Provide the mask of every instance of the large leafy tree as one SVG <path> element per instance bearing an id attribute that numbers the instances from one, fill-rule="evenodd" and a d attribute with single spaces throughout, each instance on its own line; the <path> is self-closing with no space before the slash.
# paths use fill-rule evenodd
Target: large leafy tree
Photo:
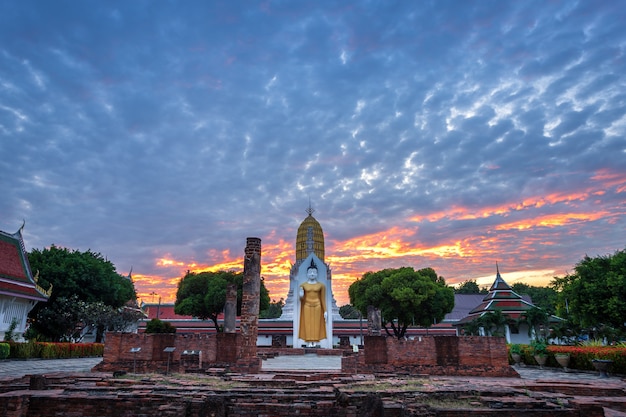
<path id="1" fill-rule="evenodd" d="M 81 321 L 93 316 L 94 307 L 89 314 L 82 303 L 99 303 L 111 310 L 119 309 L 128 301 L 136 299 L 135 287 L 129 279 L 117 273 L 114 265 L 100 254 L 90 250 L 83 252 L 53 246 L 43 250 L 33 249 L 28 255 L 32 270 L 39 274 L 38 284 L 45 289 L 52 288 L 52 293 L 47 303 L 40 303 L 30 312 L 31 326 L 30 334 L 40 339 L 55 341 L 73 339 L 73 333 L 69 321 Z M 100 328 L 97 339 L 101 338 L 104 325 L 97 319 Z M 65 317 L 61 321 L 60 313 Z"/>
<path id="2" fill-rule="evenodd" d="M 285 304 L 284 300 L 282 297 L 279 301 L 273 300 L 269 303 L 268 308 L 261 311 L 259 317 L 263 319 L 270 319 L 279 318 L 282 314 L 282 310 Z"/>
<path id="3" fill-rule="evenodd" d="M 175 314 L 190 315 L 203 320 L 211 319 L 217 331 L 219 331 L 218 316 L 223 311 L 226 300 L 226 292 L 228 283 L 233 283 L 237 285 L 237 314 L 241 313 L 243 279 L 243 274 L 230 271 L 206 272 L 197 273 L 189 272 L 179 281 L 175 304 Z M 270 300 L 269 294 L 262 279 L 260 294 L 260 311 L 268 309 Z"/>
<path id="4" fill-rule="evenodd" d="M 500 309 L 495 309 L 497 310 L 490 311 L 484 314 L 480 319 L 480 324 L 483 328 L 488 336 L 492 336 L 503 337 L 505 334 L 506 325 L 510 323 L 507 317 Z"/>
<path id="5" fill-rule="evenodd" d="M 454 292 L 452 288 L 446 285 L 444 279 L 438 276 L 433 268 L 425 268 L 417 271 L 410 267 L 402 267 L 395 269 L 387 269 L 376 272 L 368 272 L 350 286 L 349 291 L 350 302 L 366 317 L 368 305 L 372 305 L 380 310 L 384 327 L 387 333 L 400 339 L 404 336 L 409 325 L 415 325 L 429 327 L 434 323 L 442 320 L 446 314 L 454 308 Z"/>
<path id="6" fill-rule="evenodd" d="M 528 336 L 534 339 L 545 339 L 549 336 L 548 332 L 550 315 L 547 311 L 539 307 L 535 306 L 523 312 L 519 320 L 519 323 L 526 323 L 528 327 Z"/>
<path id="7" fill-rule="evenodd" d="M 488 292 L 486 288 L 480 288 L 475 280 L 467 280 L 462 283 L 455 289 L 455 293 L 460 294 L 487 294 Z"/>
<path id="8" fill-rule="evenodd" d="M 349 304 L 345 304 L 347 305 L 344 305 L 339 308 L 339 312 L 340 316 L 344 319 L 358 319 L 362 318 L 360 311 L 353 306 Z"/>
<path id="9" fill-rule="evenodd" d="M 610 328 L 620 331 L 623 335 L 626 312 L 626 249 L 607 256 L 600 256 L 593 258 L 586 256 L 575 266 L 574 273 L 553 280 L 553 286 L 559 293 L 559 299 L 557 309 L 558 315 L 569 318 L 574 326 L 579 326 L 583 328 Z"/>
<path id="10" fill-rule="evenodd" d="M 102 301 L 92 302 L 83 302 L 75 295 L 68 297 L 58 297 L 53 305 L 41 310 L 37 316 L 37 323 L 47 323 L 47 333 L 58 335 L 57 340 L 61 341 L 80 342 L 84 336 L 83 330 L 89 327 L 96 330 L 96 342 L 101 342 L 104 330 L 117 331 L 124 331 L 145 316 L 139 309 L 133 308 L 107 306 Z M 29 339 L 38 339 L 42 336 L 32 328 L 26 332 L 25 337 Z"/>
<path id="11" fill-rule="evenodd" d="M 555 314 L 556 310 L 557 296 L 557 291 L 551 287 L 543 287 L 533 286 L 523 283 L 514 283 L 511 287 L 513 291 L 520 295 L 529 295 L 534 305 L 545 310 L 550 315 Z"/>

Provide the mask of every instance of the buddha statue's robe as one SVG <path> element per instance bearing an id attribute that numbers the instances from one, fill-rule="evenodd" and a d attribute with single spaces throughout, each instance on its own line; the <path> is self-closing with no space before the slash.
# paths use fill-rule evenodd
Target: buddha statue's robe
<path id="1" fill-rule="evenodd" d="M 301 300 L 299 334 L 299 338 L 307 342 L 316 342 L 326 338 L 326 327 L 324 315 L 326 311 L 326 297 L 324 284 L 318 282 L 314 283 L 305 282 L 299 286 L 304 290 L 304 295 Z"/>

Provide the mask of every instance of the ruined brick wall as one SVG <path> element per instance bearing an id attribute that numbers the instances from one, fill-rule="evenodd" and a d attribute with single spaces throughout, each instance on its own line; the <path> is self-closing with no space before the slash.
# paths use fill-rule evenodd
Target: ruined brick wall
<path id="1" fill-rule="evenodd" d="M 452 375 L 514 377 L 518 376 L 514 369 L 509 366 L 505 338 L 485 337 L 425 336 L 409 340 L 399 340 L 393 337 L 375 336 L 366 336 L 364 350 L 354 355 L 348 355 L 342 358 L 342 371 L 349 373 L 382 373 L 393 372 L 404 374 Z"/>
<path id="2" fill-rule="evenodd" d="M 218 347 L 216 362 L 223 364 L 231 364 L 237 362 L 238 352 L 238 345 L 239 335 L 235 333 L 218 333 L 216 336 L 219 348 Z"/>
<path id="3" fill-rule="evenodd" d="M 415 364 L 433 366 L 437 365 L 437 351 L 434 337 L 418 337 L 413 340 L 399 340 L 396 338 L 386 337 L 388 356 L 395 365 L 411 365 Z"/>
<path id="4" fill-rule="evenodd" d="M 109 332 L 106 336 L 103 361 L 95 368 L 100 371 L 117 371 L 122 370 L 140 373 L 162 371 L 167 368 L 168 353 L 164 352 L 165 347 L 173 347 L 177 348 L 169 355 L 170 370 L 185 371 L 180 367 L 205 368 L 216 363 L 218 346 L 215 335 L 199 334 L 186 334 L 182 335 L 170 334 L 153 334 L 115 333 Z M 185 355 L 185 351 L 190 351 L 201 352 L 195 361 L 190 361 L 190 357 Z M 132 348 L 142 348 L 137 353 L 131 353 Z"/>
<path id="5" fill-rule="evenodd" d="M 488 364 L 491 366 L 508 366 L 508 356 L 505 339 L 500 337 L 488 337 L 470 336 L 468 337 L 459 337 L 459 364 L 463 366 L 478 366 L 481 364 Z"/>

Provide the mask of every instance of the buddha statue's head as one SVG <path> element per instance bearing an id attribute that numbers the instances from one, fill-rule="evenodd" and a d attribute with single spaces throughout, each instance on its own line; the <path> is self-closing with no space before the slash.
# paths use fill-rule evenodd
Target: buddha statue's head
<path id="1" fill-rule="evenodd" d="M 314 260 L 312 258 L 310 266 L 307 269 L 307 278 L 310 280 L 316 280 L 318 276 L 318 272 L 317 267 L 315 264 Z"/>

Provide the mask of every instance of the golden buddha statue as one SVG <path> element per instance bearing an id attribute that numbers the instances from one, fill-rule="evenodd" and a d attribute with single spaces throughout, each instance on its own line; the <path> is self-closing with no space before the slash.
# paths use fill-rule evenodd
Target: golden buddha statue
<path id="1" fill-rule="evenodd" d="M 311 346 L 312 344 L 326 338 L 326 321 L 328 317 L 326 302 L 326 290 L 325 285 L 317 281 L 318 275 L 317 267 L 312 259 L 311 264 L 307 269 L 307 281 L 300 285 L 299 292 L 299 296 L 301 301 L 300 314 L 299 337 Z"/>

